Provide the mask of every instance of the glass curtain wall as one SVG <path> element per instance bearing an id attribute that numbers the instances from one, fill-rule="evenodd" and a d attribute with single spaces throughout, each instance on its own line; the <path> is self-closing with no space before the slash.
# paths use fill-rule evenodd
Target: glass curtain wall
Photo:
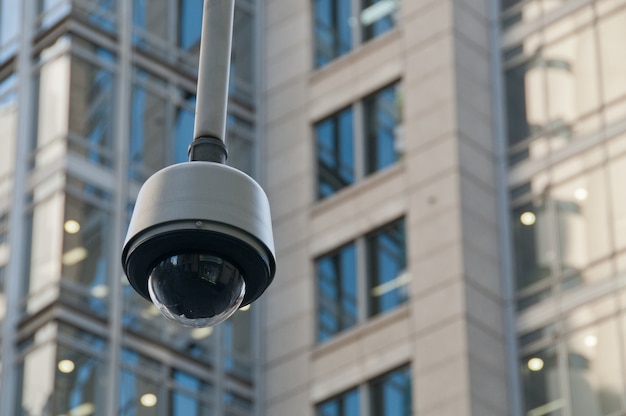
<path id="1" fill-rule="evenodd" d="M 623 183 L 626 171 L 626 84 L 621 75 L 626 67 L 619 45 L 626 32 L 626 3 L 610 1 L 584 1 L 576 4 L 547 0 L 520 1 L 510 0 L 502 2 L 503 54 L 507 113 L 510 174 L 511 225 L 515 260 L 515 280 L 520 350 L 519 365 L 522 382 L 524 415 L 583 415 L 606 416 L 625 412 L 624 345 L 626 294 L 621 288 L 626 280 L 626 198 Z"/>
<path id="2" fill-rule="evenodd" d="M 21 2 L 0 0 L 0 295 L 6 278 L 20 280 L 19 326 L 6 341 L 17 345 L 15 409 L 0 403 L 0 412 L 20 416 L 45 414 L 64 415 L 252 415 L 257 405 L 256 390 L 258 317 L 254 307 L 236 313 L 228 322 L 214 328 L 190 329 L 171 324 L 129 287 L 120 266 L 119 251 L 139 187 L 152 173 L 168 165 L 187 161 L 187 148 L 193 137 L 195 86 L 203 0 L 121 2 L 112 0 L 27 0 L 37 7 L 32 20 L 34 58 L 25 78 L 17 71 L 16 62 L 21 40 Z M 256 2 L 238 0 L 235 16 L 237 28 L 234 36 L 227 139 L 231 157 L 228 163 L 254 175 L 256 168 Z M 18 130 L 19 78 L 32 81 L 32 108 L 19 108 L 30 115 L 29 129 Z M 13 230 L 8 210 L 14 197 L 26 202 L 25 229 Z M 23 234 L 24 259 L 10 259 L 8 232 Z M 12 190 L 13 171 L 18 162 L 28 166 L 27 188 Z M 7 277 L 4 270 L 9 261 L 24 262 L 23 275 Z M 21 139 L 30 147 L 26 160 L 15 160 L 16 145 Z M 0 321 L 6 312 L 4 298 L 0 296 Z"/>

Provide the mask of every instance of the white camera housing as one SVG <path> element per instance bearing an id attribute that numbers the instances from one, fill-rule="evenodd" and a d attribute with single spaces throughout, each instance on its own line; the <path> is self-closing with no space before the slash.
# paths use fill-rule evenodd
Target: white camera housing
<path id="1" fill-rule="evenodd" d="M 189 326 L 206 326 L 221 322 L 240 307 L 250 304 L 262 294 L 273 280 L 276 268 L 269 202 L 263 190 L 254 180 L 241 171 L 219 163 L 194 161 L 170 166 L 156 173 L 145 182 L 139 193 L 122 252 L 122 264 L 131 285 L 140 295 L 160 306 L 151 296 L 148 279 L 159 270 L 163 280 L 177 286 L 180 290 L 181 302 L 199 306 L 181 308 L 170 317 Z M 212 259 L 203 272 L 194 271 L 193 285 L 216 287 L 217 278 L 212 277 L 216 267 L 224 266 L 224 274 L 241 276 L 246 286 L 240 293 L 229 293 L 240 290 L 236 285 L 222 289 L 210 299 L 202 299 L 202 291 L 197 291 L 175 272 L 169 277 L 163 270 L 182 267 L 180 259 L 195 258 L 199 255 L 201 264 L 204 259 Z M 208 301 L 213 312 L 202 312 Z M 229 300 L 221 301 L 223 296 L 239 303 L 232 305 Z M 165 305 L 165 309 L 177 309 L 176 305 Z M 165 269 L 161 266 L 164 261 L 170 261 Z"/>

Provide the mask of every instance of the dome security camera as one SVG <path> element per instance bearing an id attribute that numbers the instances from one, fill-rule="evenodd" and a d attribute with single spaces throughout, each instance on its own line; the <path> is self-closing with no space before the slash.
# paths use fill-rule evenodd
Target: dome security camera
<path id="1" fill-rule="evenodd" d="M 276 267 L 269 205 L 266 195 L 258 184 L 243 172 L 222 164 L 213 162 L 193 161 L 170 166 L 161 170 L 148 179 L 140 190 L 122 252 L 122 264 L 131 285 L 140 295 L 154 303 L 163 315 L 186 326 L 197 327 L 211 326 L 225 320 L 241 307 L 250 304 L 262 294 L 272 281 Z"/>

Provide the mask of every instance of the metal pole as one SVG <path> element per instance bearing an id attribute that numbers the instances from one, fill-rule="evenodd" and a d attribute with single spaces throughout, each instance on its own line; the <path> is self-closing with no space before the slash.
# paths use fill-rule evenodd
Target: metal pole
<path id="1" fill-rule="evenodd" d="M 190 147 L 189 154 L 190 161 L 208 161 L 224 163 L 226 159 L 225 137 L 232 40 L 235 0 L 204 0 L 203 18 L 200 48 L 194 134 L 194 139 Z"/>

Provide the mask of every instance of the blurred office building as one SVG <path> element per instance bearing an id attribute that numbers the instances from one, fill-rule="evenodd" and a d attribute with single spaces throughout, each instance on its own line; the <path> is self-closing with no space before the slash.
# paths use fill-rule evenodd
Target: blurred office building
<path id="1" fill-rule="evenodd" d="M 626 414 L 626 57 L 626 0 L 237 0 L 228 117 L 229 163 L 258 179 L 270 197 L 278 264 L 275 281 L 259 301 L 215 328 L 189 329 L 168 323 L 128 285 L 120 265 L 120 250 L 139 187 L 150 175 L 164 166 L 185 161 L 192 136 L 202 0 L 0 0 L 0 414 L 10 416 L 616 416 Z"/>

